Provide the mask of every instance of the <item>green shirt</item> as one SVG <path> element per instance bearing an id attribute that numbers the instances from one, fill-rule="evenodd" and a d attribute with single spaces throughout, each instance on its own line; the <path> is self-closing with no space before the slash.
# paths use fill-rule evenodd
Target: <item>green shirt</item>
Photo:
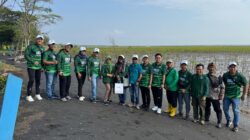
<path id="1" fill-rule="evenodd" d="M 142 77 L 140 82 L 140 86 L 145 87 L 149 87 L 150 78 L 151 72 L 151 64 L 146 64 L 148 65 L 144 64 L 141 64 L 142 70 Z"/>
<path id="2" fill-rule="evenodd" d="M 190 85 L 191 81 L 192 73 L 187 70 L 185 71 L 180 70 L 179 73 L 178 90 L 179 89 L 186 89 L 186 92 L 189 92 Z"/>
<path id="3" fill-rule="evenodd" d="M 44 52 L 43 56 L 43 60 L 47 61 L 52 62 L 56 61 L 56 55 L 54 51 L 50 49 L 48 49 L 48 50 Z M 57 71 L 57 65 L 55 64 L 44 64 L 45 71 L 51 73 L 56 73 Z"/>
<path id="4" fill-rule="evenodd" d="M 83 57 L 82 58 L 79 54 L 77 55 L 76 55 L 74 59 L 75 73 L 77 73 L 86 72 L 87 70 L 87 64 L 88 60 L 87 56 Z"/>
<path id="5" fill-rule="evenodd" d="M 97 74 L 95 75 L 100 76 L 100 67 L 101 67 L 100 63 L 100 59 L 92 56 L 90 58 L 89 56 L 88 63 L 88 75 L 91 76 L 94 74 Z"/>
<path id="6" fill-rule="evenodd" d="M 66 52 L 63 50 L 61 50 L 57 55 L 57 59 L 58 63 L 57 68 L 59 72 L 63 72 L 63 76 L 70 76 L 71 74 L 71 55 L 67 52 Z"/>
<path id="7" fill-rule="evenodd" d="M 25 50 L 25 58 L 27 62 L 27 67 L 35 70 L 38 70 L 43 68 L 42 65 L 42 54 L 44 51 L 45 50 L 43 46 L 41 46 L 34 44 L 32 44 L 28 46 Z M 38 65 L 35 65 L 35 62 L 38 62 Z"/>
<path id="8" fill-rule="evenodd" d="M 195 74 L 193 76 L 192 74 L 191 81 L 191 93 L 192 97 L 199 98 L 206 96 L 205 97 L 208 95 L 209 91 L 209 80 L 207 76 L 205 75 L 200 75 L 202 76 Z"/>
<path id="9" fill-rule="evenodd" d="M 179 78 L 179 75 L 176 69 L 174 68 L 170 68 L 172 69 L 167 70 L 166 79 L 165 78 L 165 83 L 168 88 L 168 90 L 173 91 L 177 91 L 177 87 Z"/>
<path id="10" fill-rule="evenodd" d="M 159 64 L 153 63 L 152 65 L 151 74 L 153 75 L 152 84 L 151 86 L 154 87 L 161 87 L 161 86 L 163 83 L 163 77 L 166 73 L 166 67 L 165 65 L 161 63 Z"/>
<path id="11" fill-rule="evenodd" d="M 114 70 L 114 66 L 110 63 L 111 64 L 106 64 L 102 65 L 101 72 L 101 73 L 103 77 L 103 82 L 104 84 L 109 83 L 111 83 L 113 79 L 112 77 L 107 76 L 107 74 L 113 74 Z"/>
<path id="12" fill-rule="evenodd" d="M 231 73 L 228 72 L 224 73 L 223 77 L 223 81 L 225 85 L 225 96 L 232 99 L 233 98 L 240 98 L 241 96 L 241 90 L 240 92 L 241 86 L 246 86 L 248 82 L 247 81 L 245 77 L 240 73 L 238 71 L 235 75 L 231 75 L 229 74 Z"/>

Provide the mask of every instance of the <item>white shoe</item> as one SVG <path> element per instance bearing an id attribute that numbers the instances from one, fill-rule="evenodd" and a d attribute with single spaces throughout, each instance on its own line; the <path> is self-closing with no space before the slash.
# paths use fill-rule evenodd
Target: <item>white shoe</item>
<path id="1" fill-rule="evenodd" d="M 33 100 L 32 96 L 26 96 L 26 100 L 29 102 L 34 102 L 34 98 Z"/>
<path id="2" fill-rule="evenodd" d="M 153 111 L 157 111 L 158 109 L 157 105 L 156 107 L 155 105 L 152 109 Z"/>
<path id="3" fill-rule="evenodd" d="M 73 99 L 69 96 L 66 96 L 67 101 L 68 100 L 69 100 Z"/>
<path id="4" fill-rule="evenodd" d="M 79 97 L 79 101 L 84 101 L 85 97 L 84 96 L 80 96 L 82 97 Z"/>
<path id="5" fill-rule="evenodd" d="M 157 114 L 161 114 L 162 112 L 161 108 L 158 108 L 157 110 Z"/>
<path id="6" fill-rule="evenodd" d="M 140 110 L 140 106 L 138 105 L 136 105 L 136 107 L 139 111 Z"/>
<path id="7" fill-rule="evenodd" d="M 61 98 L 61 101 L 66 102 L 67 102 L 67 99 L 65 98 Z"/>
<path id="8" fill-rule="evenodd" d="M 36 95 L 35 94 L 36 99 L 40 101 L 43 99 L 40 95 L 40 94 Z"/>

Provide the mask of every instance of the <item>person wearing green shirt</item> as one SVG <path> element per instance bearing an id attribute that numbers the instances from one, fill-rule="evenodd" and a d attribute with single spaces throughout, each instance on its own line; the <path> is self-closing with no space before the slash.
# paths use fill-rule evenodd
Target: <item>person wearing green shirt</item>
<path id="1" fill-rule="evenodd" d="M 193 115 L 194 119 L 193 122 L 196 123 L 199 119 L 200 121 L 200 122 L 203 126 L 205 123 L 205 113 L 206 97 L 208 96 L 209 90 L 209 80 L 207 76 L 208 75 L 203 74 L 204 70 L 204 65 L 202 64 L 197 64 L 196 67 L 196 74 L 192 75 L 191 80 L 191 87 L 190 85 L 191 91 L 192 101 L 193 111 Z M 199 117 L 199 113 L 200 115 L 200 120 Z"/>
<path id="2" fill-rule="evenodd" d="M 150 106 L 151 97 L 150 96 L 150 89 L 149 85 L 151 72 L 151 64 L 149 62 L 148 55 L 144 55 L 142 58 L 143 63 L 141 64 L 142 70 L 142 77 L 140 81 L 140 87 L 142 99 L 143 103 L 140 108 L 145 109 L 143 110 L 148 111 Z"/>
<path id="3" fill-rule="evenodd" d="M 48 44 L 48 50 L 44 52 L 43 57 L 43 61 L 45 73 L 46 79 L 46 92 L 49 99 L 57 99 L 58 97 L 55 92 L 55 86 L 57 78 L 57 65 L 56 54 L 54 50 L 56 45 L 55 41 L 54 40 L 50 40 Z"/>
<path id="4" fill-rule="evenodd" d="M 26 100 L 30 102 L 34 102 L 34 100 L 31 95 L 32 91 L 33 83 L 35 82 L 36 86 L 35 84 L 36 93 L 35 98 L 38 100 L 42 100 L 42 98 L 40 95 L 40 85 L 41 73 L 43 69 L 42 62 L 42 55 L 45 49 L 44 49 L 43 45 L 44 41 L 44 37 L 42 35 L 38 35 L 36 38 L 36 40 L 35 44 L 30 44 L 25 50 L 25 51 L 24 55 L 27 62 L 27 70 L 29 79 L 27 87 L 27 93 Z"/>
<path id="5" fill-rule="evenodd" d="M 154 104 L 155 106 L 151 109 L 158 114 L 161 114 L 162 112 L 162 108 L 161 110 L 162 104 L 162 100 L 163 90 L 165 82 L 166 67 L 167 66 L 162 63 L 162 54 L 160 53 L 156 53 L 155 56 L 155 61 L 152 65 L 151 71 L 150 82 L 149 86 L 151 89 L 153 94 Z"/>
<path id="6" fill-rule="evenodd" d="M 80 47 L 80 51 L 79 52 L 74 58 L 74 62 L 75 72 L 78 83 L 78 95 L 79 101 L 84 101 L 85 98 L 82 93 L 82 88 L 85 82 L 87 70 L 87 64 L 88 58 L 86 54 L 86 47 Z"/>
<path id="7" fill-rule="evenodd" d="M 105 105 L 109 105 L 110 102 L 108 101 L 110 101 L 112 88 L 113 82 L 113 76 L 114 68 L 112 64 L 112 59 L 110 55 L 108 55 L 107 57 L 106 55 L 105 62 L 102 66 L 101 71 L 102 78 L 103 80 L 103 84 L 105 85 L 106 91 L 104 98 L 104 103 Z"/>
<path id="8" fill-rule="evenodd" d="M 228 66 L 229 71 L 223 74 L 223 81 L 225 85 L 225 96 L 223 102 L 223 108 L 224 112 L 227 122 L 226 126 L 229 127 L 230 127 L 232 123 L 231 118 L 229 112 L 230 105 L 232 104 L 232 108 L 234 116 L 233 122 L 233 126 L 234 125 L 232 130 L 237 133 L 240 119 L 240 108 L 239 110 L 240 104 L 240 98 L 243 102 L 245 99 L 245 97 L 247 93 L 248 87 L 248 83 L 245 76 L 244 76 L 240 73 L 237 70 L 237 63 L 235 62 L 230 62 Z M 241 88 L 243 85 L 243 93 L 241 96 Z"/>
<path id="9" fill-rule="evenodd" d="M 190 94 L 189 92 L 192 74 L 187 68 L 188 64 L 188 61 L 186 60 L 182 60 L 180 64 L 179 76 L 178 87 L 178 106 L 179 116 L 182 117 L 187 120 L 189 119 L 190 107 Z M 183 99 L 185 103 L 186 113 L 186 115 L 184 118 L 183 114 L 182 109 L 183 107 Z"/>
<path id="10" fill-rule="evenodd" d="M 169 112 L 168 112 L 170 117 L 174 117 L 176 115 L 177 99 L 178 95 L 177 90 L 177 88 L 179 77 L 178 71 L 174 68 L 174 61 L 172 59 L 168 59 L 166 64 L 167 64 L 166 78 L 164 79 L 166 79 L 165 84 L 166 94 L 167 92 L 168 108 Z"/>
<path id="11" fill-rule="evenodd" d="M 99 78 L 101 78 L 101 66 L 99 56 L 100 49 L 98 48 L 94 48 L 92 56 L 89 57 L 88 62 L 88 80 L 91 81 L 91 95 L 92 93 L 90 100 L 92 101 L 90 102 L 96 103 L 97 99 L 96 101 L 97 95 L 97 86 Z"/>
<path id="12" fill-rule="evenodd" d="M 69 96 L 69 91 L 71 83 L 71 56 L 69 52 L 70 50 L 73 46 L 71 43 L 67 43 L 64 47 L 64 49 L 61 49 L 57 55 L 57 59 L 58 63 L 57 68 L 59 75 L 59 83 L 60 93 L 61 101 L 65 102 L 71 99 L 70 94 Z"/>

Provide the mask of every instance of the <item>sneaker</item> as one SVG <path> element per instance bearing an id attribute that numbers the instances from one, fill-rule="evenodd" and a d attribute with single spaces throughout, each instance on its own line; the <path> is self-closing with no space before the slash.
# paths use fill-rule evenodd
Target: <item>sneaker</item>
<path id="1" fill-rule="evenodd" d="M 162 112 L 161 108 L 158 108 L 157 110 L 157 114 L 161 114 Z"/>
<path id="2" fill-rule="evenodd" d="M 26 100 L 29 102 L 34 102 L 34 98 L 33 100 L 32 96 L 26 96 Z"/>
<path id="3" fill-rule="evenodd" d="M 43 99 L 40 95 L 41 94 L 37 94 L 36 96 L 35 94 L 35 98 L 40 101 Z"/>
<path id="4" fill-rule="evenodd" d="M 113 102 L 113 101 L 109 99 L 108 101 L 109 103 Z"/>
<path id="5" fill-rule="evenodd" d="M 92 99 L 91 101 L 92 103 L 96 103 L 96 99 Z"/>
<path id="6" fill-rule="evenodd" d="M 124 106 L 128 105 L 125 103 L 120 104 L 123 106 Z"/>
<path id="7" fill-rule="evenodd" d="M 62 100 L 60 101 L 66 102 L 67 100 L 65 97 L 60 99 Z"/>
<path id="8" fill-rule="evenodd" d="M 155 105 L 152 109 L 152 111 L 157 111 L 158 109 L 157 105 L 156 107 Z"/>
<path id="9" fill-rule="evenodd" d="M 82 97 L 79 97 L 79 101 L 84 101 L 85 97 L 84 96 L 80 96 Z"/>
<path id="10" fill-rule="evenodd" d="M 200 123 L 201 125 L 205 125 L 205 121 L 203 120 L 201 120 Z"/>
<path id="11" fill-rule="evenodd" d="M 66 96 L 67 101 L 68 100 L 69 100 L 73 99 L 69 96 Z"/>
<path id="12" fill-rule="evenodd" d="M 109 102 L 108 101 L 104 101 L 104 105 L 107 105 L 105 106 L 109 105 Z"/>
<path id="13" fill-rule="evenodd" d="M 128 104 L 128 108 L 129 107 L 131 108 L 135 106 L 132 104 Z"/>
<path id="14" fill-rule="evenodd" d="M 232 131 L 237 132 L 239 131 L 238 128 L 239 127 L 234 127 L 232 130 Z"/>
<path id="15" fill-rule="evenodd" d="M 193 122 L 196 123 L 199 121 L 197 119 L 193 119 Z"/>
<path id="16" fill-rule="evenodd" d="M 227 127 L 229 128 L 232 124 L 232 121 L 227 121 L 226 126 Z"/>
<path id="17" fill-rule="evenodd" d="M 215 126 L 218 128 L 221 128 L 222 127 L 221 123 L 219 123 Z"/>
<path id="18" fill-rule="evenodd" d="M 141 105 L 140 108 L 144 109 L 146 106 L 145 105 Z"/>
<path id="19" fill-rule="evenodd" d="M 136 109 L 138 109 L 139 111 L 140 107 L 139 105 L 138 105 L 136 105 Z"/>

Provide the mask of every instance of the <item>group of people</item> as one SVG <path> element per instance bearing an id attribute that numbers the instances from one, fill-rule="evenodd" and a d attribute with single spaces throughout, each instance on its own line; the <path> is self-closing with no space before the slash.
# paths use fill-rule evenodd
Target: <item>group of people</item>
<path id="1" fill-rule="evenodd" d="M 203 125 L 210 120 L 211 104 L 216 112 L 217 120 L 216 128 L 222 128 L 222 116 L 221 101 L 223 101 L 223 109 L 226 119 L 226 127 L 230 127 L 233 122 L 233 131 L 237 132 L 240 118 L 240 100 L 244 100 L 248 91 L 248 83 L 245 77 L 237 71 L 237 62 L 230 62 L 228 66 L 228 71 L 221 76 L 217 75 L 216 63 L 209 63 L 207 67 L 208 73 L 204 74 L 205 65 L 201 64 L 197 64 L 195 68 L 196 71 L 193 75 L 188 69 L 189 62 L 186 60 L 181 61 L 179 72 L 174 66 L 174 61 L 171 59 L 167 60 L 166 64 L 163 63 L 163 57 L 161 53 L 155 53 L 155 62 L 150 64 L 148 55 L 143 55 L 141 64 L 138 63 L 139 55 L 133 55 L 131 64 L 126 63 L 124 55 L 119 55 L 117 62 L 113 65 L 111 56 L 106 56 L 104 62 L 101 66 L 101 61 L 99 57 L 99 49 L 95 48 L 91 56 L 87 56 L 85 47 L 80 47 L 79 53 L 73 58 L 69 52 L 73 45 L 68 42 L 57 54 L 55 51 L 56 42 L 52 40 L 49 41 L 47 50 L 43 47 L 44 39 L 43 35 L 38 35 L 34 44 L 29 45 L 25 51 L 25 57 L 27 61 L 27 68 L 29 79 L 27 87 L 27 93 L 26 100 L 31 102 L 35 101 L 31 95 L 33 84 L 35 82 L 36 93 L 35 98 L 38 100 L 42 100 L 40 93 L 40 84 L 41 72 L 44 71 L 46 78 L 46 92 L 49 99 L 59 99 L 65 102 L 71 99 L 69 90 L 71 82 L 71 62 L 74 61 L 75 74 L 78 81 L 78 93 L 79 101 L 84 101 L 85 97 L 83 95 L 82 90 L 86 77 L 91 83 L 91 102 L 96 103 L 97 99 L 97 83 L 100 78 L 105 86 L 104 104 L 108 105 L 112 102 L 111 98 L 112 92 L 115 88 L 116 83 L 123 83 L 123 94 L 119 94 L 119 104 L 126 105 L 126 96 L 128 89 L 131 97 L 131 103 L 127 106 L 148 111 L 150 108 L 150 103 L 151 99 L 150 92 L 152 92 L 154 104 L 152 110 L 158 114 L 162 114 L 162 108 L 163 90 L 165 90 L 168 102 L 167 108 L 165 112 L 171 117 L 179 116 L 185 119 L 189 119 L 191 104 L 193 108 L 193 122 L 199 122 Z M 60 96 L 55 93 L 55 86 L 58 74 L 59 78 Z M 234 117 L 232 121 L 229 112 L 229 108 L 232 105 Z M 142 106 L 139 102 L 139 93 L 141 93 L 142 101 Z M 182 110 L 185 102 L 185 112 Z M 241 87 L 243 87 L 243 92 L 241 95 Z"/>

